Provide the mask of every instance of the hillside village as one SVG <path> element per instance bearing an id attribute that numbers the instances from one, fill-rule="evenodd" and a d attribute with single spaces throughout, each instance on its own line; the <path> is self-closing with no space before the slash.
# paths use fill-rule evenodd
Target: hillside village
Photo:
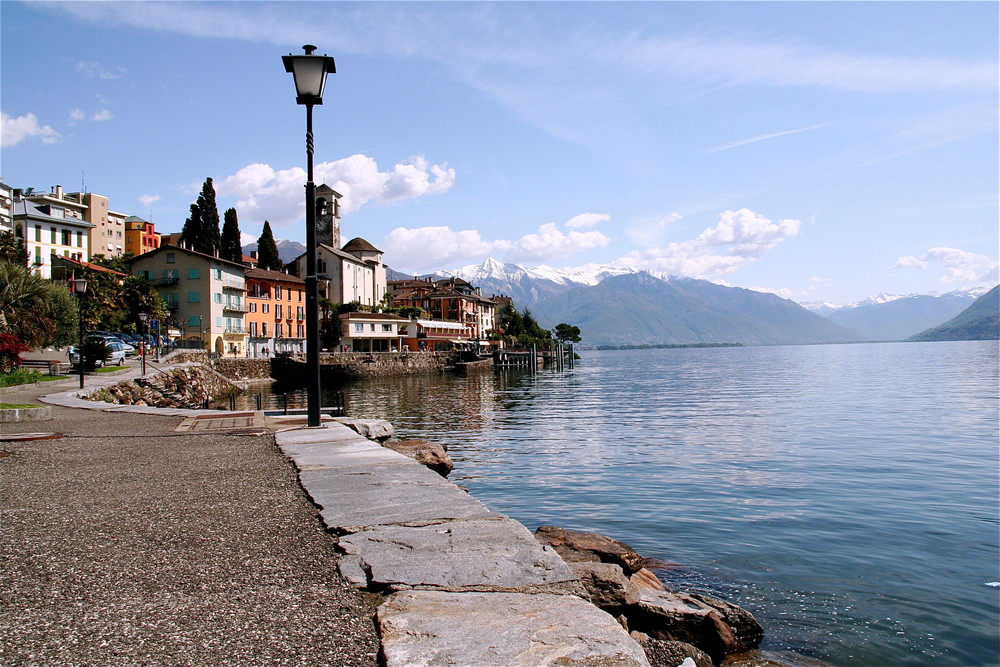
<path id="1" fill-rule="evenodd" d="M 224 258 L 217 252 L 198 252 L 181 240 L 181 233 L 161 234 L 150 221 L 111 209 L 108 197 L 87 192 L 67 192 L 57 185 L 48 192 L 15 189 L 0 183 L 0 232 L 13 232 L 26 249 L 31 270 L 43 278 L 69 285 L 75 276 L 109 270 L 93 263 L 94 258 L 124 258 L 130 275 L 145 277 L 164 301 L 168 315 L 154 330 L 183 346 L 202 348 L 225 356 L 262 357 L 283 353 L 305 353 L 306 322 L 304 284 L 305 254 L 277 269 L 258 266 L 258 258 L 240 253 L 240 262 Z M 341 243 L 338 193 L 323 185 L 316 192 L 334 203 L 317 222 L 317 271 L 319 290 L 321 345 L 332 351 L 366 352 L 449 349 L 459 346 L 474 350 L 501 346 L 500 311 L 513 302 L 503 295 L 482 295 L 481 290 L 461 278 L 388 280 L 382 251 L 361 237 Z M 129 274 L 116 273 L 121 281 Z"/>

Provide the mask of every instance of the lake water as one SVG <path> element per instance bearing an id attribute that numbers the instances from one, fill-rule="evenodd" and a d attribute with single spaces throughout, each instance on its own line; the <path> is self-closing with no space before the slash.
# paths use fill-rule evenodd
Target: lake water
<path id="1" fill-rule="evenodd" d="M 750 608 L 766 629 L 764 649 L 778 653 L 789 651 L 837 665 L 997 665 L 1000 648 L 1000 589 L 987 584 L 1000 581 L 1000 467 L 998 459 L 998 343 L 959 342 L 583 352 L 574 369 L 561 372 L 438 375 L 359 382 L 345 386 L 349 415 L 389 419 L 401 435 L 445 443 L 457 467 L 450 477 L 492 508 L 534 528 L 545 523 L 598 532 L 627 542 L 644 555 L 677 564 L 657 572 L 677 587 L 704 590 Z"/>

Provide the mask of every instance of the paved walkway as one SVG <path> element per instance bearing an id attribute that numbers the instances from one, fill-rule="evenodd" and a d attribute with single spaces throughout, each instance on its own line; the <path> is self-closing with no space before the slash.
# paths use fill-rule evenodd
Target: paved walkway
<path id="1" fill-rule="evenodd" d="M 53 407 L 54 421 L 0 424 L 0 511 L 0 665 L 375 665 L 378 646 L 369 602 L 338 575 L 334 538 L 325 532 L 297 481 L 295 471 L 278 450 L 272 436 L 232 435 L 211 429 L 177 431 L 185 417 Z M 37 396 L 75 388 L 77 380 L 0 390 L 0 402 L 38 403 Z M 3 435 L 41 431 L 62 433 L 61 439 L 3 442 Z M 88 385 L 115 380 L 119 378 L 88 379 Z"/>

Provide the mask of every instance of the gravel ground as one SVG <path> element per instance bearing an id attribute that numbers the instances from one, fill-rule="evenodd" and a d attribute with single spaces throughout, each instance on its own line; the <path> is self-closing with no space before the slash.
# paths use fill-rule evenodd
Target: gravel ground
<path id="1" fill-rule="evenodd" d="M 0 425 L 0 435 L 40 431 L 64 433 L 64 439 L 0 443 L 0 606 L 0 665 L 375 665 L 378 650 L 371 601 L 342 581 L 336 568 L 335 538 L 324 532 L 292 469 L 270 437 L 177 434 L 173 431 L 182 418 L 69 409 L 53 406 L 55 421 Z M 32 402 L 37 395 L 73 388 L 71 383 L 2 392 L 3 402 Z"/>

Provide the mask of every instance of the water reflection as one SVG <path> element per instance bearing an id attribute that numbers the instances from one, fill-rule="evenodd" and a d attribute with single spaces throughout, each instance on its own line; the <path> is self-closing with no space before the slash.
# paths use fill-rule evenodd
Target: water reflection
<path id="1" fill-rule="evenodd" d="M 691 565 L 664 573 L 678 582 L 729 597 L 753 609 L 766 626 L 768 648 L 797 650 L 840 665 L 901 664 L 989 664 L 1000 649 L 996 631 L 1000 610 L 995 590 L 983 585 L 997 579 L 998 434 L 996 346 L 995 342 L 589 352 L 572 372 L 535 374 L 515 372 L 387 378 L 343 385 L 349 414 L 390 420 L 401 435 L 445 443 L 457 467 L 451 476 L 491 507 L 533 527 L 546 523 L 611 534 L 653 557 Z"/>

